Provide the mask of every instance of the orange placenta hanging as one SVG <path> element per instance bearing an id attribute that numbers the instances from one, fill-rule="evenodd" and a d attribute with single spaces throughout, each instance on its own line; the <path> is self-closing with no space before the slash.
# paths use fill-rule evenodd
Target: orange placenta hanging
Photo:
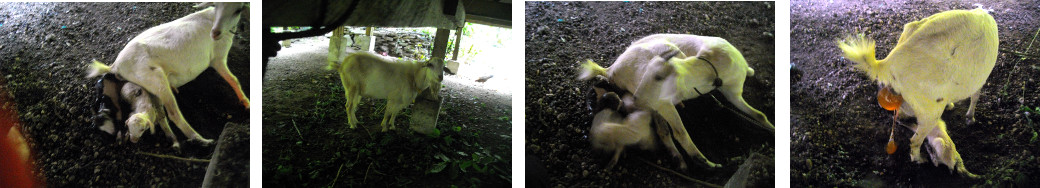
<path id="1" fill-rule="evenodd" d="M 878 95 L 878 99 L 879 105 L 885 109 L 890 111 L 894 111 L 893 122 L 890 132 L 890 138 L 887 144 L 886 149 L 887 154 L 891 155 L 896 151 L 897 147 L 894 141 L 894 129 L 898 114 L 898 110 L 902 103 L 902 99 L 901 95 L 895 94 L 890 87 L 885 86 L 879 90 Z"/>

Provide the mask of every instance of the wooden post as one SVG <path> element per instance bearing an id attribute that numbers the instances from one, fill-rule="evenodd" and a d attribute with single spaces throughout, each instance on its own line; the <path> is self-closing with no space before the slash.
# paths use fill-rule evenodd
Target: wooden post
<path id="1" fill-rule="evenodd" d="M 410 126 L 413 131 L 424 134 L 430 134 L 436 127 L 440 107 L 442 100 L 439 95 L 440 88 L 440 84 L 430 86 L 428 90 L 423 91 L 416 100 L 412 108 L 412 114 L 410 118 Z M 436 32 L 432 57 L 429 62 L 433 64 L 435 70 L 440 78 L 443 79 L 443 62 L 446 55 L 448 38 L 451 30 L 438 28 Z"/>
<path id="2" fill-rule="evenodd" d="M 460 46 L 462 45 L 460 43 L 461 39 L 463 30 L 465 26 L 464 24 L 462 27 L 458 27 L 456 31 L 456 39 L 454 43 L 454 47 L 452 60 L 458 60 Z"/>
<path id="3" fill-rule="evenodd" d="M 332 63 L 339 60 L 343 54 L 344 50 L 347 46 L 345 45 L 344 38 L 345 26 L 341 26 L 333 30 L 332 35 L 330 38 L 329 46 L 329 50 L 327 58 L 327 63 L 331 64 Z"/>

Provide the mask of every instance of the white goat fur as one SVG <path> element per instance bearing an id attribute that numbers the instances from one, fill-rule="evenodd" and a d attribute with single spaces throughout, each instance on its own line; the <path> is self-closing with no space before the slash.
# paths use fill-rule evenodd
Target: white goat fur
<path id="1" fill-rule="evenodd" d="M 614 152 L 613 157 L 607 168 L 608 169 L 614 166 L 623 150 L 626 146 L 633 145 L 638 145 L 641 149 L 648 150 L 655 148 L 655 141 L 650 125 L 652 113 L 645 111 L 638 111 L 631 113 L 626 117 L 622 116 L 612 109 L 604 109 L 597 113 L 594 117 L 592 126 L 590 130 L 590 138 L 593 148 L 604 150 L 610 152 Z"/>
<path id="2" fill-rule="evenodd" d="M 439 77 L 429 62 L 420 62 L 412 60 L 395 59 L 384 57 L 368 52 L 355 52 L 346 56 L 339 62 L 329 62 L 327 69 L 336 70 L 340 75 L 346 98 L 345 110 L 348 115 L 348 123 L 352 129 L 356 128 L 357 120 L 356 113 L 361 96 L 387 100 L 384 115 L 381 124 L 382 131 L 388 131 L 387 123 L 390 129 L 395 129 L 394 121 L 398 113 L 412 103 L 421 91 L 428 89 L 439 89 L 440 83 Z"/>
<path id="3" fill-rule="evenodd" d="M 611 169 L 617 162 L 625 147 L 634 145 L 644 150 L 652 150 L 656 149 L 656 141 L 660 140 L 671 153 L 673 157 L 681 159 L 682 154 L 677 149 L 674 144 L 670 129 L 661 117 L 646 109 L 642 109 L 635 105 L 635 100 L 632 95 L 626 94 L 620 101 L 620 108 L 632 113 L 623 118 L 615 109 L 606 108 L 597 113 L 594 118 L 592 126 L 590 130 L 590 139 L 593 148 L 613 153 L 613 156 L 606 169 Z M 656 130 L 656 137 L 652 134 L 650 122 L 651 118 L 658 126 L 653 126 L 653 130 Z M 687 166 L 684 160 L 678 160 L 681 169 L 686 169 Z"/>
<path id="4" fill-rule="evenodd" d="M 133 143 L 137 143 L 140 137 L 147 131 L 151 134 L 155 134 L 154 126 L 157 122 L 169 139 L 173 141 L 172 147 L 179 148 L 179 144 L 168 123 L 168 119 L 164 109 L 157 97 L 149 93 L 141 87 L 132 83 L 125 83 L 120 92 L 122 99 L 130 103 L 134 111 L 130 115 L 125 124 L 128 128 L 127 138 Z"/>
<path id="5" fill-rule="evenodd" d="M 703 156 L 692 141 L 674 106 L 684 100 L 696 98 L 714 89 L 719 89 L 726 99 L 740 110 L 771 129 L 773 125 L 768 121 L 766 116 L 746 103 L 742 96 L 743 83 L 746 77 L 753 74 L 753 69 L 749 68 L 745 60 L 738 50 L 722 38 L 679 34 L 654 34 L 633 42 L 626 50 L 610 67 L 605 69 L 591 61 L 585 63 L 579 79 L 587 80 L 597 75 L 605 75 L 613 83 L 619 87 L 634 93 L 638 106 L 655 111 L 664 118 L 672 129 L 672 135 L 690 156 L 703 162 L 710 167 L 721 167 Z M 668 51 L 679 51 L 679 54 L 668 60 L 658 57 Z M 717 76 L 723 81 L 723 85 L 717 88 L 711 84 Z M 709 60 L 718 72 L 717 74 L 708 63 L 697 58 L 703 58 Z"/>
<path id="6" fill-rule="evenodd" d="M 198 141 L 207 146 L 212 140 L 204 138 L 196 132 L 184 118 L 173 94 L 173 89 L 181 86 L 194 79 L 207 68 L 213 67 L 234 90 L 241 103 L 248 109 L 249 101 L 242 91 L 237 78 L 228 71 L 226 59 L 234 37 L 230 31 L 237 23 L 242 12 L 246 11 L 242 3 L 202 3 L 195 7 L 203 7 L 215 4 L 216 8 L 207 8 L 173 21 L 150 28 L 131 40 L 120 53 L 111 67 L 96 61 L 91 65 L 88 77 L 95 77 L 107 72 L 115 74 L 121 79 L 139 85 L 156 96 L 165 108 L 168 116 L 187 137 L 189 141 Z"/>
<path id="7" fill-rule="evenodd" d="M 909 107 L 917 118 L 917 126 L 910 145 L 911 160 L 920 163 L 924 162 L 919 150 L 925 138 L 929 139 L 936 151 L 930 154 L 934 164 L 944 164 L 953 170 L 970 177 L 977 177 L 965 169 L 964 163 L 954 144 L 948 135 L 945 122 L 940 119 L 944 109 L 947 104 L 971 97 L 971 102 L 967 116 L 972 116 L 979 92 L 995 65 L 999 43 L 995 19 L 982 9 L 974 10 L 954 10 L 942 12 L 920 20 L 906 24 L 897 44 L 885 59 L 876 60 L 874 54 L 874 40 L 866 39 L 862 34 L 857 37 L 850 37 L 843 41 L 839 41 L 839 46 L 843 51 L 846 58 L 857 63 L 855 67 L 865 72 L 868 76 L 881 84 L 890 86 L 905 99 L 904 105 Z"/>

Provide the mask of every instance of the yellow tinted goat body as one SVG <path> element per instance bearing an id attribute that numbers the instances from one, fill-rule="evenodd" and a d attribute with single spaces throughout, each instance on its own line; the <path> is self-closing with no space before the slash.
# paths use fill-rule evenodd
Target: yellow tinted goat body
<path id="1" fill-rule="evenodd" d="M 970 116 L 979 92 L 994 67 L 998 50 L 998 43 L 996 21 L 983 9 L 974 10 L 955 10 L 939 13 L 915 22 L 906 24 L 897 44 L 887 57 L 877 61 L 874 56 L 874 41 L 867 39 L 862 35 L 848 38 L 838 44 L 843 51 L 845 57 L 857 63 L 855 67 L 883 85 L 889 86 L 902 95 L 912 114 L 917 117 L 918 125 L 911 140 L 911 160 L 920 163 L 924 161 L 920 153 L 920 147 L 926 137 L 930 139 L 930 145 L 935 146 L 936 152 L 930 153 L 934 165 L 944 164 L 964 175 L 975 176 L 966 170 L 962 160 L 946 130 L 946 123 L 940 119 L 946 104 L 972 97 L 973 101 L 969 110 Z"/>
<path id="2" fill-rule="evenodd" d="M 347 100 L 345 107 L 347 112 L 350 128 L 356 128 L 357 119 L 355 115 L 361 96 L 383 99 L 387 100 L 386 108 L 381 126 L 383 131 L 388 131 L 387 123 L 390 129 L 395 129 L 394 120 L 399 112 L 412 103 L 420 92 L 432 86 L 437 86 L 432 89 L 439 89 L 440 79 L 428 62 L 420 62 L 404 60 L 398 60 L 380 56 L 367 52 L 357 52 L 346 56 L 338 66 L 333 61 L 328 68 L 338 70 Z"/>

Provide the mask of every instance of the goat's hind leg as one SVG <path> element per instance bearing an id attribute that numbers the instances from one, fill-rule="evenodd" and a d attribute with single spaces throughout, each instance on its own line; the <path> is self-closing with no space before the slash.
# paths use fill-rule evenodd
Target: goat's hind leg
<path id="1" fill-rule="evenodd" d="M 355 88 L 348 87 L 348 81 L 346 77 L 349 76 L 341 72 L 340 75 L 341 81 L 344 91 L 345 102 L 344 107 L 348 117 L 347 117 L 349 128 L 354 129 L 356 128 L 357 120 L 356 116 L 354 115 L 356 111 L 357 101 L 358 97 L 353 94 L 359 91 Z"/>
<path id="2" fill-rule="evenodd" d="M 672 135 L 679 143 L 690 157 L 700 161 L 710 168 L 717 168 L 722 166 L 712 162 L 706 158 L 693 142 L 689 134 L 685 128 L 674 106 L 669 103 L 658 103 L 657 108 L 658 112 L 667 122 L 672 131 Z"/>
<path id="3" fill-rule="evenodd" d="M 665 147 L 667 149 L 668 149 L 673 158 L 677 159 L 681 170 L 687 170 L 688 167 L 681 153 L 677 148 L 674 143 L 672 135 L 671 136 L 669 126 L 660 115 L 654 113 L 653 119 L 656 125 L 654 126 L 656 130 L 659 139 Z"/>
<path id="4" fill-rule="evenodd" d="M 158 109 L 162 109 L 161 111 L 156 114 L 160 114 L 160 116 L 157 121 L 158 121 L 160 126 L 169 139 L 173 142 L 172 147 L 178 151 L 180 151 L 180 147 L 178 139 L 177 139 L 168 123 L 169 120 L 166 116 L 166 110 L 160 108 Z"/>
<path id="5" fill-rule="evenodd" d="M 763 128 L 773 131 L 776 128 L 769 121 L 767 116 L 759 110 L 755 109 L 748 104 L 742 96 L 742 92 L 743 82 L 732 85 L 725 85 L 719 88 L 721 92 L 727 100 L 741 111 L 750 116 L 755 120 L 762 124 Z"/>
<path id="6" fill-rule="evenodd" d="M 981 93 L 981 91 L 977 91 L 977 92 L 973 94 L 970 98 L 970 102 L 969 107 L 965 115 L 968 120 L 969 125 L 975 121 L 974 111 L 975 112 L 976 105 Z"/>

